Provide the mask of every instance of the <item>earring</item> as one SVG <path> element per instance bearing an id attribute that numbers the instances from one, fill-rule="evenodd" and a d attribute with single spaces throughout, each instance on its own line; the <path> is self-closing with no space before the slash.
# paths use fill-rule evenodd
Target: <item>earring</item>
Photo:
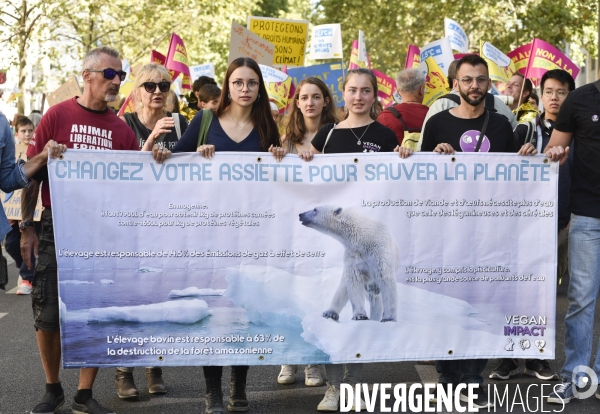
<path id="1" fill-rule="evenodd" d="M 231 96 L 229 92 L 227 95 L 227 99 L 230 101 L 231 100 Z"/>
<path id="2" fill-rule="evenodd" d="M 259 94 L 258 92 L 257 101 L 260 100 L 260 93 Z"/>

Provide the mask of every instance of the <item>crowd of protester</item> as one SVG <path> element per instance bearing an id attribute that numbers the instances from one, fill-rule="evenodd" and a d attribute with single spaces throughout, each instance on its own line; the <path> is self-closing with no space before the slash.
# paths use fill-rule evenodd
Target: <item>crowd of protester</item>
<path id="1" fill-rule="evenodd" d="M 568 271 L 569 275 L 569 310 L 566 317 L 566 363 L 558 376 L 546 360 L 524 360 L 524 373 L 543 381 L 560 381 L 548 399 L 548 403 L 567 403 L 573 398 L 581 377 L 571 377 L 576 365 L 589 365 L 592 351 L 592 320 L 600 283 L 600 170 L 594 156 L 600 151 L 600 129 L 594 104 L 600 98 L 600 87 L 590 84 L 576 90 L 573 78 L 565 70 L 549 70 L 541 80 L 537 94 L 532 81 L 516 73 L 506 85 L 505 94 L 512 97 L 509 106 L 489 92 L 492 86 L 486 62 L 477 55 L 467 55 L 452 64 L 447 75 L 453 91 L 440 98 L 431 107 L 424 106 L 425 76 L 415 69 L 403 70 L 396 76 L 402 102 L 382 111 L 377 100 L 377 80 L 369 69 L 350 70 L 343 81 L 344 112 L 337 111 L 330 89 L 318 78 L 310 77 L 299 82 L 287 114 L 283 118 L 276 104 L 270 99 L 258 64 L 250 58 L 237 58 L 228 67 L 221 88 L 212 78 L 202 77 L 194 82 L 192 92 L 180 102 L 172 91 L 169 71 L 159 64 L 145 64 L 134 80 L 135 110 L 119 119 L 106 104 L 118 98 L 119 86 L 124 77 L 118 52 L 105 46 L 90 51 L 82 63 L 83 94 L 54 106 L 44 115 L 18 116 L 13 120 L 14 137 L 3 151 L 13 156 L 12 164 L 2 156 L 2 167 L 15 165 L 14 152 L 6 151 L 12 143 L 28 145 L 29 181 L 20 176 L 19 187 L 29 186 L 22 194 L 22 221 L 7 221 L 5 248 L 14 259 L 21 275 L 16 294 L 28 295 L 32 293 L 35 332 L 46 377 L 45 393 L 31 413 L 53 413 L 66 402 L 58 372 L 61 358 L 56 263 L 47 175 L 39 155 L 51 146 L 56 154 L 72 146 L 64 133 L 72 121 L 115 131 L 113 149 L 152 151 L 157 162 L 162 162 L 174 152 L 199 152 L 205 158 L 212 158 L 218 151 L 270 152 L 278 162 L 287 154 L 295 154 L 309 163 L 315 155 L 330 153 L 395 152 L 404 159 L 418 151 L 452 154 L 456 152 L 508 152 L 526 156 L 544 152 L 552 160 L 561 162 L 558 200 L 558 271 L 559 282 Z M 226 405 L 221 390 L 222 366 L 203 367 L 206 382 L 206 414 L 250 410 L 246 393 L 247 366 L 231 366 L 230 396 Z M 341 383 L 355 384 L 361 381 L 362 364 L 308 365 L 303 372 L 306 386 L 328 386 L 317 410 L 338 411 Z M 484 359 L 437 360 L 439 383 L 448 390 L 462 383 L 473 383 L 479 387 L 472 402 L 476 408 L 486 408 L 490 402 L 483 388 Z M 112 412 L 93 399 L 92 390 L 97 368 L 81 368 L 78 391 L 72 404 L 74 413 L 106 414 Z M 140 394 L 132 375 L 133 367 L 117 367 L 114 384 L 120 399 L 139 399 Z M 519 371 L 519 360 L 501 359 L 488 377 L 495 381 L 507 380 Z M 149 394 L 168 393 L 160 367 L 145 367 Z M 296 382 L 297 365 L 283 365 L 276 381 L 284 385 Z M 44 208 L 41 222 L 33 219 L 40 186 Z M 482 133 L 473 143 L 462 140 L 464 131 L 475 130 Z M 39 244 L 37 267 L 33 248 Z M 600 374 L 600 356 L 593 367 Z M 13 182 L 2 190 L 10 190 L 17 185 Z M 465 393 L 459 397 L 466 402 L 470 397 Z"/>

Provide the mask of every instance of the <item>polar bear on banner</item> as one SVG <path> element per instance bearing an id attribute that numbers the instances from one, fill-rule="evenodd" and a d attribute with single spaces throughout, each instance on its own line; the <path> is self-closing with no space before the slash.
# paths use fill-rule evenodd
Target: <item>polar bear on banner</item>
<path id="1" fill-rule="evenodd" d="M 383 322 L 396 321 L 397 313 L 397 296 L 396 271 L 399 265 L 399 247 L 385 225 L 362 215 L 353 209 L 345 209 L 328 206 L 320 206 L 299 215 L 302 224 L 335 238 L 345 246 L 344 265 L 342 280 L 334 296 L 329 309 L 323 313 L 324 317 L 338 321 L 340 312 L 349 300 L 352 306 L 353 320 L 365 320 L 369 319 Z M 366 292 L 370 305 L 369 318 L 364 307 Z"/>

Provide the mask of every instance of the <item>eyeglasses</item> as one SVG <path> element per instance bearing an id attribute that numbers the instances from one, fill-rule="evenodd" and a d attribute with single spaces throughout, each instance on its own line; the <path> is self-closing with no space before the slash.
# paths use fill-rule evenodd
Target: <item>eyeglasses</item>
<path id="1" fill-rule="evenodd" d="M 562 89 L 556 90 L 548 89 L 544 89 L 543 94 L 545 96 L 550 98 L 556 94 L 558 98 L 562 99 L 566 97 L 568 93 L 568 91 Z"/>
<path id="2" fill-rule="evenodd" d="M 470 86 L 473 82 L 474 80 L 477 84 L 477 85 L 481 86 L 487 83 L 488 82 L 488 78 L 484 76 L 481 76 L 476 78 L 468 77 L 461 78 L 460 81 L 463 85 L 464 86 Z"/>
<path id="3" fill-rule="evenodd" d="M 249 91 L 255 91 L 258 87 L 260 83 L 252 80 L 245 83 L 242 81 L 237 80 L 231 82 L 232 85 L 234 90 L 241 91 L 244 87 L 244 85 L 246 85 Z"/>
<path id="4" fill-rule="evenodd" d="M 155 82 L 145 82 L 140 86 L 143 86 L 146 92 L 150 93 L 154 93 L 156 90 L 157 85 L 158 87 L 160 92 L 164 93 L 169 91 L 170 89 L 170 82 L 166 81 L 162 81 L 157 83 Z"/>
<path id="5" fill-rule="evenodd" d="M 123 82 L 126 78 L 127 74 L 125 71 L 121 70 L 118 71 L 114 69 L 110 68 L 106 69 L 100 70 L 86 69 L 89 72 L 99 72 L 103 73 L 103 76 L 105 79 L 112 80 L 118 75 L 121 82 Z"/>

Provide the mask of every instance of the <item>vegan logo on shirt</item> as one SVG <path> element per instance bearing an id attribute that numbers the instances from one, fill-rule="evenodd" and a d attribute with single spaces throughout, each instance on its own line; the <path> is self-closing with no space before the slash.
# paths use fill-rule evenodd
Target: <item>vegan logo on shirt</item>
<path id="1" fill-rule="evenodd" d="M 374 143 L 368 142 L 363 142 L 365 141 L 362 142 L 363 152 L 380 152 L 381 148 L 381 146 Z"/>
<path id="2" fill-rule="evenodd" d="M 460 147 L 463 152 L 475 152 L 478 140 L 479 140 L 481 132 L 476 130 L 469 130 L 462 135 L 460 139 Z M 490 148 L 490 142 L 487 136 L 484 136 L 480 147 L 479 152 L 489 152 Z"/>

